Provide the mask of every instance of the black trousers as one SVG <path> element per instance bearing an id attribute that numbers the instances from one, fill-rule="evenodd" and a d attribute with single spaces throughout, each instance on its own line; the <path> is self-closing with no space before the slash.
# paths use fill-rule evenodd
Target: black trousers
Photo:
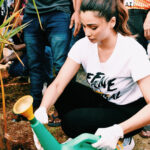
<path id="1" fill-rule="evenodd" d="M 133 35 L 137 35 L 136 34 L 138 35 L 136 38 L 139 43 L 145 48 L 146 51 L 147 49 L 148 41 L 144 36 L 144 31 L 143 26 L 146 16 L 148 12 L 148 10 L 138 9 L 130 9 L 128 10 L 129 14 L 129 18 L 128 23 L 129 28 Z"/>
<path id="2" fill-rule="evenodd" d="M 93 91 L 88 87 L 76 82 L 71 82 L 66 88 L 55 104 L 55 108 L 57 109 L 59 116 L 62 120 L 62 128 L 66 135 L 73 138 L 83 133 L 92 133 L 94 134 L 97 129 L 100 128 L 111 126 L 122 122 L 134 115 L 137 112 L 143 107 L 146 105 L 144 98 L 140 98 L 135 102 L 125 105 L 117 105 L 113 103 L 109 102 L 102 98 L 100 94 L 96 93 Z M 127 137 L 132 136 L 138 133 L 142 129 L 140 129 L 125 135 Z"/>

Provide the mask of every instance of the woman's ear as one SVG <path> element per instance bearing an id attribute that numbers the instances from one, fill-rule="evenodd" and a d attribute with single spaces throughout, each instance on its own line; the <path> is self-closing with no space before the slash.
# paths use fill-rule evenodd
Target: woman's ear
<path id="1" fill-rule="evenodd" d="M 110 21 L 109 20 L 110 24 L 110 27 L 113 28 L 115 27 L 116 23 L 116 17 L 112 17 Z"/>

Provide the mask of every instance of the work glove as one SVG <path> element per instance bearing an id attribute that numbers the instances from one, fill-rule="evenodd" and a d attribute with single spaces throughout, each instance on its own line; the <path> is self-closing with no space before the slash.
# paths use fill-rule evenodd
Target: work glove
<path id="1" fill-rule="evenodd" d="M 34 114 L 37 120 L 41 122 L 43 124 L 48 124 L 48 117 L 47 113 L 46 108 L 41 106 L 42 107 L 40 107 L 36 110 Z"/>
<path id="2" fill-rule="evenodd" d="M 35 112 L 34 114 L 37 120 L 44 124 L 47 124 L 48 122 L 48 117 L 47 112 L 45 107 L 39 107 Z M 35 145 L 37 149 L 38 150 L 43 150 L 43 149 L 36 135 L 32 129 L 33 133 L 33 138 Z"/>
<path id="3" fill-rule="evenodd" d="M 93 147 L 98 149 L 107 150 L 113 150 L 115 149 L 118 142 L 120 138 L 123 138 L 124 136 L 122 127 L 119 125 L 116 124 L 110 127 L 104 128 L 98 128 L 96 132 L 95 131 L 95 135 L 101 136 L 100 137 L 100 138 L 96 143 L 92 144 Z"/>

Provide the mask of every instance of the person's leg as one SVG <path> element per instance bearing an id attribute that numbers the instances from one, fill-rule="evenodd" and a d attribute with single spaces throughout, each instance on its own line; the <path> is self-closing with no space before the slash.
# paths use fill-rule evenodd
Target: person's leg
<path id="1" fill-rule="evenodd" d="M 26 53 L 25 55 L 21 57 L 22 63 L 23 61 L 24 67 L 19 60 L 16 60 L 11 64 L 9 70 L 8 68 L 8 72 L 11 76 L 15 77 L 20 76 L 28 76 L 29 72 L 28 73 L 27 59 Z"/>
<path id="2" fill-rule="evenodd" d="M 45 46 L 45 58 L 44 63 L 45 77 L 45 82 L 49 85 L 52 81 L 54 77 L 53 70 L 53 58 L 52 51 L 50 46 Z"/>
<path id="3" fill-rule="evenodd" d="M 72 30 L 71 34 L 72 32 L 71 39 L 69 47 L 69 51 L 72 47 L 77 41 L 85 36 L 85 34 L 83 30 L 83 28 L 82 26 L 78 34 L 74 37 L 73 33 L 75 28 L 74 26 L 72 29 Z"/>
<path id="4" fill-rule="evenodd" d="M 75 137 L 82 133 L 95 133 L 95 131 L 99 128 L 107 127 L 124 121 L 129 118 L 134 114 L 146 104 L 144 100 L 142 99 L 141 99 L 136 102 L 126 105 L 122 106 L 111 103 L 105 100 L 98 94 L 94 92 L 89 88 L 85 86 L 78 83 L 71 83 L 71 84 L 67 86 L 67 87 L 57 101 L 55 105 L 56 108 L 62 121 L 62 128 L 66 134 L 70 137 Z M 138 130 L 137 130 L 125 136 L 130 137 L 140 131 Z"/>
<path id="5" fill-rule="evenodd" d="M 128 24 L 130 29 L 133 34 L 138 34 L 138 37 L 136 38 L 139 43 L 144 47 L 147 52 L 148 56 L 149 54 L 147 48 L 148 44 L 148 40 L 144 37 L 144 33 L 143 24 L 146 17 L 148 11 L 146 10 L 142 10 L 138 9 L 140 10 L 132 9 L 134 10 L 129 10 L 129 17 Z M 146 127 L 144 127 L 140 134 L 143 137 L 150 137 L 150 130 L 146 129 Z"/>
<path id="6" fill-rule="evenodd" d="M 62 118 L 63 115 L 73 110 L 78 108 L 91 107 L 97 107 L 99 103 L 97 100 L 99 97 L 99 95 L 92 91 L 91 88 L 88 87 L 84 85 L 74 81 L 73 81 L 68 84 L 68 85 L 65 89 L 63 93 L 60 96 L 55 104 L 55 106 L 58 112 L 60 118 Z"/>
<path id="7" fill-rule="evenodd" d="M 71 34 L 71 30 L 69 29 L 70 19 L 70 14 L 64 13 L 65 12 L 56 11 L 58 12 L 53 12 L 49 13 L 49 15 L 45 18 L 47 18 L 46 27 L 47 25 L 46 31 L 48 39 L 48 42 L 51 48 L 52 52 L 53 59 L 54 73 L 55 77 L 57 75 L 60 69 L 64 63 L 66 59 L 69 50 L 69 46 Z M 51 126 L 60 126 L 60 122 L 61 122 L 57 115 L 57 113 L 55 109 L 54 113 L 50 114 L 50 119 L 51 117 L 49 124 Z"/>
<path id="8" fill-rule="evenodd" d="M 25 22 L 31 21 L 29 25 L 24 29 L 24 39 L 26 46 L 28 62 L 29 70 L 31 85 L 31 95 L 32 95 L 34 100 L 33 105 L 34 108 L 36 108 L 40 105 L 42 97 L 42 92 L 44 80 L 43 75 L 42 69 L 43 71 L 44 54 L 44 50 L 45 48 L 43 40 L 44 40 L 43 33 L 43 32 L 40 27 L 38 19 L 36 15 L 29 15 L 25 14 L 24 16 L 23 23 L 27 23 Z M 43 19 L 41 15 L 41 17 L 41 22 Z"/>
<path id="9" fill-rule="evenodd" d="M 64 13 L 65 12 L 61 12 L 57 11 L 59 12 L 55 12 L 49 13 L 49 14 L 47 18 L 47 27 L 46 31 L 47 33 L 48 41 L 52 50 L 53 58 L 53 62 L 55 69 L 55 74 L 57 75 L 60 69 L 64 63 L 66 59 L 69 50 L 70 38 L 71 34 L 71 30 L 69 29 L 70 19 L 70 14 Z"/>
<path id="10" fill-rule="evenodd" d="M 45 72 L 46 78 L 45 76 L 45 81 L 47 84 L 48 85 L 52 82 L 54 78 L 53 69 L 53 58 L 52 51 L 50 47 L 51 46 L 46 46 L 45 49 L 45 61 L 44 66 Z M 49 119 L 48 125 L 50 126 L 57 127 L 61 125 L 61 121 L 58 117 L 58 114 L 56 110 L 53 111 L 55 112 L 48 113 Z"/>
<path id="11" fill-rule="evenodd" d="M 62 128 L 66 134 L 70 137 L 74 137 L 73 138 L 83 133 L 90 133 L 94 134 L 97 129 L 111 126 L 115 124 L 118 124 L 126 120 L 136 113 L 131 114 L 127 114 L 127 111 L 130 111 L 130 109 L 126 110 L 126 112 L 120 108 L 112 105 L 113 106 L 106 107 L 108 106 L 104 106 L 95 108 L 78 108 L 71 111 L 65 114 L 62 118 Z M 127 135 L 124 136 L 126 137 L 131 137 L 141 131 L 141 129 L 139 129 Z"/>
<path id="12" fill-rule="evenodd" d="M 133 35 L 136 35 L 137 33 L 137 37 L 136 38 L 139 43 L 145 48 L 146 51 L 147 49 L 148 42 L 147 40 L 144 36 L 144 32 L 143 25 L 147 12 L 146 10 L 134 9 L 129 9 L 129 17 L 128 24 L 129 28 Z"/>

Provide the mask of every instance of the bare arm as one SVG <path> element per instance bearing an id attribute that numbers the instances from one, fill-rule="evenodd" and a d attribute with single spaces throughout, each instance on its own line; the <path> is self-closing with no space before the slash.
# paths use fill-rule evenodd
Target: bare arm
<path id="1" fill-rule="evenodd" d="M 77 12 L 81 11 L 80 10 L 80 8 L 82 1 L 83 0 L 73 0 L 74 11 Z"/>
<path id="2" fill-rule="evenodd" d="M 0 64 L 5 64 L 9 62 L 10 61 L 16 60 L 17 58 L 16 54 L 14 53 L 12 53 L 12 54 L 8 56 L 3 58 L 3 59 L 0 60 Z M 15 52 L 17 53 L 20 58 L 23 54 L 23 51 L 19 51 Z"/>
<path id="3" fill-rule="evenodd" d="M 6 46 L 7 48 L 12 49 L 16 51 L 24 50 L 26 47 L 25 43 L 21 43 L 23 44 L 15 44 Z"/>
<path id="4" fill-rule="evenodd" d="M 123 129 L 125 135 L 126 134 L 130 132 L 145 126 L 145 125 L 150 124 L 150 91 L 149 93 L 150 87 L 150 76 L 148 76 L 138 81 L 138 84 L 140 88 L 147 103 L 148 104 L 133 116 L 127 120 L 123 122 L 120 124 Z"/>
<path id="5" fill-rule="evenodd" d="M 52 83 L 47 89 L 43 97 L 42 102 L 40 106 L 42 106 L 46 108 L 48 110 L 56 101 L 63 91 L 67 85 L 71 80 L 77 72 L 79 70 L 80 66 L 80 64 L 76 63 L 76 62 L 69 58 L 67 58 L 67 59 L 60 71 L 56 78 Z"/>
<path id="6" fill-rule="evenodd" d="M 14 49 L 12 50 L 16 51 L 17 55 L 20 57 L 23 55 L 26 47 L 26 45 L 24 43 L 22 44 L 15 45 L 17 44 L 9 45 L 5 46 L 10 49 Z M 9 62 L 9 61 L 13 61 L 13 60 L 17 59 L 17 57 L 15 53 L 13 52 L 12 54 L 8 56 L 3 58 L 3 59 L 0 60 L 0 64 L 5 64 Z"/>
<path id="7" fill-rule="evenodd" d="M 146 18 L 143 25 L 144 31 L 144 35 L 147 40 L 150 40 L 150 10 L 147 14 Z"/>

